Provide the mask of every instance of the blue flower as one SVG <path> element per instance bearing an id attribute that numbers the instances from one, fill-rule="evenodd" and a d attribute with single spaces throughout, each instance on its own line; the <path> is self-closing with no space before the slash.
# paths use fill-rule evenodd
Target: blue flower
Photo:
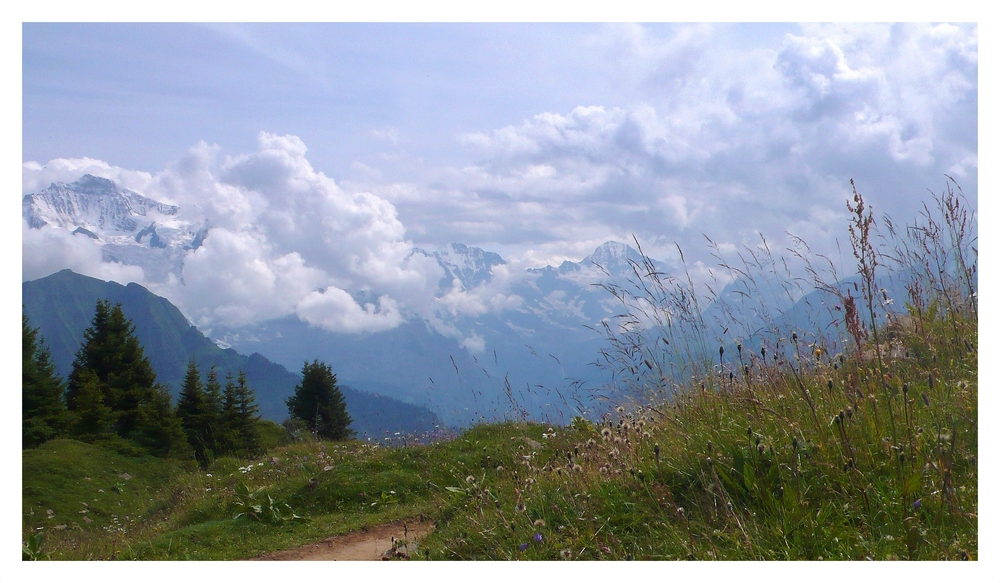
<path id="1" fill-rule="evenodd" d="M 521 551 L 523 551 L 527 549 L 528 545 L 528 543 L 522 543 L 522 544 L 518 546 L 518 550 Z"/>
<path id="2" fill-rule="evenodd" d="M 541 533 L 536 533 L 534 536 L 534 540 L 537 542 L 542 542 L 543 538 Z"/>

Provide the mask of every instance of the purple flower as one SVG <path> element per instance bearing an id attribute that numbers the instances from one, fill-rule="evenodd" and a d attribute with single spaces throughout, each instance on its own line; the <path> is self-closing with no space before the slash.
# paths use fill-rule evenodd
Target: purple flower
<path id="1" fill-rule="evenodd" d="M 522 544 L 518 546 L 518 550 L 521 551 L 523 551 L 527 549 L 528 545 L 528 543 L 522 543 Z"/>
<path id="2" fill-rule="evenodd" d="M 917 499 L 917 500 L 913 502 L 912 506 L 914 510 L 919 510 L 921 506 L 921 499 Z"/>
<path id="3" fill-rule="evenodd" d="M 534 536 L 534 540 L 537 542 L 542 542 L 543 538 L 541 533 L 536 533 Z"/>

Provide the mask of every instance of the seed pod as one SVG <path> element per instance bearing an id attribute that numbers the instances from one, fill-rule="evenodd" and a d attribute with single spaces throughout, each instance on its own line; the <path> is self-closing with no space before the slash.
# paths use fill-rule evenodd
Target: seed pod
<path id="1" fill-rule="evenodd" d="M 827 380 L 827 385 L 828 391 L 832 392 L 833 390 L 833 381 L 830 379 Z"/>
<path id="2" fill-rule="evenodd" d="M 929 407 L 930 406 L 928 397 L 927 397 L 926 393 L 921 393 L 921 397 L 925 405 L 925 406 Z"/>
<path id="3" fill-rule="evenodd" d="M 796 437 L 794 435 L 792 438 L 792 444 L 793 450 L 797 450 L 798 446 L 798 442 Z"/>
<path id="4" fill-rule="evenodd" d="M 928 383 L 929 389 L 933 390 L 934 380 L 932 373 L 928 373 Z"/>
<path id="5" fill-rule="evenodd" d="M 904 383 L 902 389 L 904 396 L 907 395 L 909 390 L 908 383 Z"/>

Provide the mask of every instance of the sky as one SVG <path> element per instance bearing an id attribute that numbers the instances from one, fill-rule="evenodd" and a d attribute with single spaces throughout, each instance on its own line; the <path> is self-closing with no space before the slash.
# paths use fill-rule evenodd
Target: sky
<path id="1" fill-rule="evenodd" d="M 213 228 L 207 245 L 184 260 L 184 284 L 151 282 L 133 268 L 107 264 L 63 235 L 23 232 L 23 279 L 34 279 L 63 266 L 115 280 L 136 280 L 176 302 L 194 322 L 240 325 L 290 313 L 341 331 L 373 331 L 397 326 L 410 313 L 431 315 L 439 267 L 412 257 L 413 247 L 435 249 L 455 241 L 502 254 L 514 276 L 525 268 L 580 260 L 606 240 L 639 241 L 649 255 L 679 268 L 678 245 L 695 277 L 708 280 L 720 255 L 729 259 L 764 242 L 781 251 L 801 236 L 815 253 L 834 255 L 845 242 L 851 178 L 874 211 L 906 223 L 952 176 L 978 208 L 978 26 L 974 24 L 433 24 L 28 24 L 22 27 L 22 195 L 91 172 L 183 209 L 184 218 Z M 513 304 L 496 286 L 485 297 L 457 297 L 451 311 Z M 356 289 L 374 289 L 382 300 L 368 309 L 348 297 Z M 849 272 L 849 257 L 836 260 Z"/>

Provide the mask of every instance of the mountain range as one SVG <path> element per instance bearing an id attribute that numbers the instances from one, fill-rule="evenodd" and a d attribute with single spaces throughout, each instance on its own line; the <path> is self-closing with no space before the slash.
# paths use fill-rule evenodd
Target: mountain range
<path id="1" fill-rule="evenodd" d="M 134 305 L 140 321 L 158 322 L 160 331 L 142 339 L 164 381 L 178 383 L 189 357 L 230 370 L 241 367 L 278 393 L 286 394 L 301 363 L 319 358 L 332 366 L 342 383 L 372 395 L 380 395 L 431 412 L 449 426 L 464 426 L 479 420 L 524 417 L 563 423 L 574 415 L 598 415 L 617 397 L 609 372 L 597 364 L 609 344 L 602 325 L 622 313 L 622 305 L 607 288 L 611 286 L 644 295 L 635 273 L 649 267 L 666 279 L 672 275 L 666 264 L 644 257 L 629 245 L 609 240 L 579 262 L 529 269 L 511 280 L 506 292 L 519 300 L 514 306 L 477 315 L 449 315 L 446 325 L 456 333 L 446 334 L 433 322 L 414 317 L 387 331 L 363 333 L 339 333 L 312 326 L 293 315 L 239 327 L 215 325 L 202 336 L 175 307 L 135 284 L 120 286 L 94 280 L 76 284 L 73 273 L 61 272 L 37 282 L 25 282 L 23 291 L 29 316 L 40 318 L 44 337 L 59 354 L 55 362 L 65 371 L 101 287 Z M 88 175 L 73 183 L 59 183 L 23 198 L 22 214 L 28 228 L 57 227 L 99 241 L 105 260 L 141 266 L 152 282 L 175 274 L 181 282 L 184 254 L 202 244 L 212 231 L 182 220 L 182 210 L 119 187 L 109 180 Z M 836 340 L 836 326 L 829 328 L 831 295 L 809 289 L 799 290 L 791 281 L 772 276 L 762 288 L 759 280 L 741 279 L 731 282 L 695 316 L 703 323 L 702 347 L 708 355 L 722 343 L 742 341 L 749 347 L 769 342 L 774 333 L 787 329 L 808 329 Z M 435 260 L 445 273 L 438 285 L 438 298 L 458 287 L 469 293 L 493 282 L 495 268 L 506 264 L 499 254 L 454 242 L 436 251 L 416 248 L 412 252 Z M 268 416 L 283 415 L 279 401 L 264 397 Z M 365 290 L 349 290 L 366 302 Z M 739 329 L 729 330 L 732 321 L 740 322 Z"/>
<path id="2" fill-rule="evenodd" d="M 189 360 L 194 359 L 203 374 L 214 366 L 221 380 L 244 371 L 249 385 L 253 389 L 263 417 L 280 423 L 289 415 L 285 402 L 301 380 L 300 376 L 256 353 L 246 356 L 232 349 L 222 349 L 191 325 L 174 305 L 133 282 L 125 286 L 113 282 L 106 282 L 64 270 L 49 276 L 22 284 L 22 302 L 31 327 L 38 328 L 51 353 L 57 372 L 64 377 L 68 376 L 75 356 L 83 341 L 83 332 L 91 323 L 98 298 L 122 305 L 123 314 L 133 322 L 136 334 L 157 375 L 157 380 L 168 387 L 174 395 L 178 394 Z M 340 383 L 348 410 L 353 419 L 352 427 L 360 437 L 381 438 L 386 435 L 432 433 L 444 425 L 428 408 L 359 390 Z"/>

